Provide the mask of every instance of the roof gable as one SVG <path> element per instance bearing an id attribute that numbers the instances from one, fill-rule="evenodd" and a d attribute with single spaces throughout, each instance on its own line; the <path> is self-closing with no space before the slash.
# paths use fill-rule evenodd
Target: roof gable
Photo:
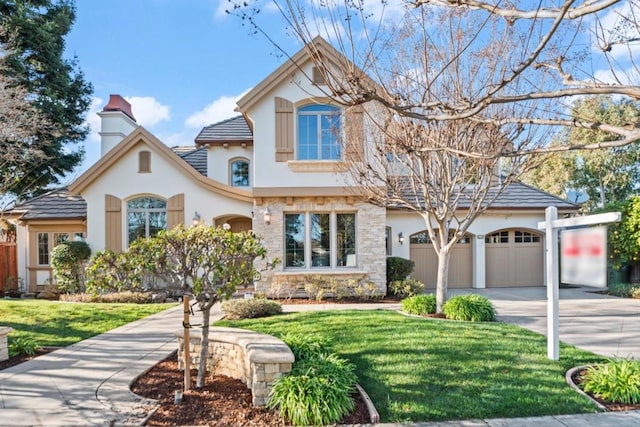
<path id="1" fill-rule="evenodd" d="M 143 142 L 159 155 L 195 182 L 209 190 L 230 198 L 242 201 L 251 202 L 253 197 L 249 191 L 236 189 L 230 186 L 216 182 L 204 176 L 144 128 L 139 126 L 84 173 L 69 186 L 69 191 L 74 194 L 80 194 L 134 148 L 138 143 Z"/>
<path id="2" fill-rule="evenodd" d="M 258 102 L 270 91 L 289 78 L 295 72 L 301 69 L 303 65 L 312 60 L 311 55 L 324 57 L 332 64 L 341 69 L 346 69 L 355 67 L 349 60 L 326 41 L 322 37 L 318 36 L 292 56 L 284 63 L 241 98 L 237 103 L 239 111 L 245 112 Z"/>

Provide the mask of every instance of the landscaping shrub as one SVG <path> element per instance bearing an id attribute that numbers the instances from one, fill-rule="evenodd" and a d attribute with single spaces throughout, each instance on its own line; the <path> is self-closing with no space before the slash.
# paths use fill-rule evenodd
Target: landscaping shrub
<path id="1" fill-rule="evenodd" d="M 425 285 L 417 279 L 411 278 L 406 279 L 393 281 L 389 284 L 388 291 L 394 295 L 404 298 L 410 297 L 418 294 L 422 294 L 425 289 Z"/>
<path id="2" fill-rule="evenodd" d="M 330 354 L 333 350 L 333 344 L 330 338 L 313 335 L 288 333 L 280 338 L 291 350 L 295 357 L 296 362 L 317 357 L 323 354 Z"/>
<path id="3" fill-rule="evenodd" d="M 19 355 L 34 356 L 40 347 L 38 343 L 29 337 L 23 336 L 21 337 L 13 338 L 9 337 L 8 347 L 9 351 L 9 356 L 13 357 Z"/>
<path id="4" fill-rule="evenodd" d="M 611 284 L 608 286 L 609 290 L 609 294 L 620 297 L 627 298 L 640 298 L 640 284 L 634 283 L 619 283 L 615 284 Z"/>
<path id="5" fill-rule="evenodd" d="M 610 402 L 616 402 L 626 404 L 636 404 L 640 403 L 640 361 L 625 359 L 611 359 L 607 363 L 588 368 L 586 373 L 583 377 L 582 387 L 585 392 L 591 393 L 597 397 Z"/>
<path id="6" fill-rule="evenodd" d="M 54 247 L 51 253 L 51 264 L 54 276 L 56 280 L 57 288 L 60 293 L 69 293 L 84 292 L 85 288 L 85 279 L 84 274 L 86 262 L 91 255 L 91 250 L 88 244 L 83 241 L 64 241 Z"/>
<path id="7" fill-rule="evenodd" d="M 225 313 L 227 318 L 231 320 L 236 320 L 271 316 L 282 313 L 282 307 L 278 302 L 261 298 L 253 298 L 251 299 L 236 299 L 223 302 L 222 309 Z"/>
<path id="8" fill-rule="evenodd" d="M 152 302 L 152 292 L 142 292 L 124 291 L 122 292 L 118 292 L 102 294 L 83 293 L 77 294 L 68 294 L 60 295 L 60 300 L 68 302 L 102 303 L 125 303 L 146 304 Z"/>
<path id="9" fill-rule="evenodd" d="M 495 310 L 491 302 L 484 296 L 473 294 L 461 295 L 455 296 L 448 300 L 443 306 L 443 311 L 447 318 L 454 320 L 471 321 L 493 321 L 495 318 Z"/>
<path id="10" fill-rule="evenodd" d="M 412 296 L 401 301 L 401 307 L 402 311 L 410 314 L 421 315 L 433 314 L 436 310 L 436 299 L 435 295 L 431 294 L 424 294 Z"/>
<path id="11" fill-rule="evenodd" d="M 414 261 L 410 260 L 400 257 L 387 257 L 386 267 L 387 281 L 387 285 L 395 281 L 404 280 L 413 272 L 415 265 Z"/>
<path id="12" fill-rule="evenodd" d="M 330 425 L 338 422 L 354 409 L 354 402 L 350 395 L 355 388 L 357 378 L 354 372 L 355 366 L 334 354 L 318 356 L 295 363 L 291 372 L 276 381 L 269 395 L 268 407 L 272 409 L 277 408 L 282 416 L 294 425 L 302 426 L 313 425 Z"/>

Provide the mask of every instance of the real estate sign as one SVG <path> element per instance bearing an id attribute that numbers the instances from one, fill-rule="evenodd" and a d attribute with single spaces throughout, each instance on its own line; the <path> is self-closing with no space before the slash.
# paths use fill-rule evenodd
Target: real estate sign
<path id="1" fill-rule="evenodd" d="M 607 287 L 607 230 L 606 226 L 564 230 L 560 233 L 561 258 L 561 283 L 603 288 Z"/>

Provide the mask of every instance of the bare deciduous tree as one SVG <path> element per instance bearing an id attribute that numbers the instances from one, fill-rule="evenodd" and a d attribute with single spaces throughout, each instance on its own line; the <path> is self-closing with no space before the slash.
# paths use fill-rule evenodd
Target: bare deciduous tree
<path id="1" fill-rule="evenodd" d="M 394 1 L 375 3 L 359 0 L 308 2 L 298 0 L 272 0 L 294 37 L 302 42 L 326 83 L 326 95 L 347 108 L 362 105 L 367 113 L 368 150 L 364 158 L 345 158 L 362 194 L 372 203 L 413 210 L 423 217 L 438 256 L 437 303 L 439 313 L 446 296 L 448 266 L 451 250 L 473 221 L 520 176 L 538 165 L 546 153 L 623 146 L 640 141 L 640 127 L 577 118 L 570 109 L 577 97 L 607 94 L 635 100 L 640 99 L 640 87 L 631 83 L 637 74 L 630 47 L 626 61 L 621 61 L 619 47 L 639 39 L 635 15 L 639 9 L 635 0 L 582 0 L 540 1 L 534 8 L 530 1 L 492 2 L 481 0 L 416 0 L 405 3 Z M 555 133 L 566 127 L 605 132 L 611 138 L 596 141 L 587 138 L 567 144 L 550 144 Z M 261 4 L 236 3 L 230 12 L 238 15 L 280 46 L 275 34 L 267 34 L 260 20 Z M 594 62 L 600 61 L 608 73 L 596 75 Z M 330 40 L 332 49 L 316 36 Z M 346 135 L 347 145 L 354 135 Z"/>

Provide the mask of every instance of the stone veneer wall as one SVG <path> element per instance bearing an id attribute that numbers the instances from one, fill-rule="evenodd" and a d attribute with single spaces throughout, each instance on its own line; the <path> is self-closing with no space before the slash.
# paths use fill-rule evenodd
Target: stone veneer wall
<path id="1" fill-rule="evenodd" d="M 269 259 L 278 258 L 282 261 L 274 270 L 263 271 L 260 279 L 255 285 L 256 292 L 269 293 L 272 281 L 280 282 L 289 278 L 296 281 L 305 275 L 323 274 L 328 278 L 359 279 L 363 278 L 376 284 L 381 294 L 386 292 L 386 245 L 385 241 L 386 221 L 386 209 L 363 202 L 352 196 L 341 197 L 299 197 L 261 198 L 254 206 L 253 232 L 262 237 Z M 356 212 L 357 255 L 355 268 L 317 269 L 305 270 L 284 268 L 284 214 L 298 212 L 345 213 Z M 262 212 L 268 207 L 271 213 L 271 224 L 265 225 Z"/>
<path id="2" fill-rule="evenodd" d="M 10 327 L 0 327 L 0 361 L 6 361 L 9 357 L 8 346 L 8 342 L 7 335 L 14 330 Z"/>
<path id="3" fill-rule="evenodd" d="M 280 340 L 272 336 L 241 329 L 220 327 L 211 327 L 209 334 L 209 344 L 207 364 L 207 372 L 224 375 L 243 381 L 252 392 L 252 402 L 254 406 L 262 406 L 266 405 L 269 393 L 276 379 L 290 371 L 295 358 L 289 347 Z M 189 348 L 191 360 L 191 369 L 197 369 L 200 360 L 201 336 L 190 336 Z M 184 335 L 182 330 L 175 333 L 178 340 L 178 357 L 179 369 L 184 370 Z"/>

